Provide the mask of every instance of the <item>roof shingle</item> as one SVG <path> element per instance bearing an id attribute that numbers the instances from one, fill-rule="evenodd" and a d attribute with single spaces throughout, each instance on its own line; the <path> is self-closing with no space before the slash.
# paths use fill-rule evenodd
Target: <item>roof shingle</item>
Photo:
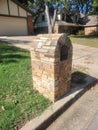
<path id="1" fill-rule="evenodd" d="M 88 21 L 85 26 L 96 26 L 97 25 L 98 27 L 98 15 L 90 15 L 92 16 L 88 16 Z"/>

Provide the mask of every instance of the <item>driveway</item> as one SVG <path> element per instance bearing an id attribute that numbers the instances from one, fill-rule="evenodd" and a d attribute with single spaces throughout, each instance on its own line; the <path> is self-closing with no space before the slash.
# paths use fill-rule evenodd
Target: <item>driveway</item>
<path id="1" fill-rule="evenodd" d="M 94 77 L 98 78 L 98 48 L 95 48 L 81 45 L 75 44 L 73 44 L 73 67 L 76 68 L 76 69 L 86 73 Z M 0 40 L 6 41 L 20 48 L 27 49 L 25 50 L 30 50 L 31 47 L 34 46 L 34 41 L 38 40 L 39 37 L 41 37 L 41 35 L 37 36 L 38 37 L 34 36 L 25 36 L 9 37 L 0 37 Z"/>

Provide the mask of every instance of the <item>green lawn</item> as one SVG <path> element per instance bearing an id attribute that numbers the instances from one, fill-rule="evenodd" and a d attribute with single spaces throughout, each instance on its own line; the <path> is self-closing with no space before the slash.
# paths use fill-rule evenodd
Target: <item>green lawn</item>
<path id="1" fill-rule="evenodd" d="M 98 36 L 94 37 L 95 36 L 70 36 L 70 38 L 73 44 L 74 43 L 84 45 L 98 48 Z"/>
<path id="2" fill-rule="evenodd" d="M 36 92 L 34 92 L 32 84 L 32 78 L 31 69 L 30 56 L 29 52 L 27 52 L 21 49 L 17 49 L 17 48 L 10 45 L 6 43 L 0 41 L 0 130 L 13 130 L 17 129 L 18 125 L 22 124 L 24 120 L 25 121 L 30 119 L 40 114 L 51 104 L 49 100 L 40 95 Z"/>

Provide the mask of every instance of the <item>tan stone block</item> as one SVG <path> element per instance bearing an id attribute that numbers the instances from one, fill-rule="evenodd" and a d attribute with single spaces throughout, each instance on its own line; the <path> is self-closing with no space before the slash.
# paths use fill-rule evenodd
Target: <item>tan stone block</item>
<path id="1" fill-rule="evenodd" d="M 43 70 L 47 72 L 47 74 L 51 73 L 49 74 L 54 73 L 54 69 L 46 68 Z"/>
<path id="2" fill-rule="evenodd" d="M 51 49 L 51 46 L 44 45 L 42 48 L 45 49 Z"/>
<path id="3" fill-rule="evenodd" d="M 38 50 L 38 47 L 35 51 L 35 52 L 46 53 L 48 52 L 48 49 L 39 48 Z"/>
<path id="4" fill-rule="evenodd" d="M 47 80 L 48 79 L 48 75 L 44 74 L 42 74 L 42 81 L 43 79 Z"/>
<path id="5" fill-rule="evenodd" d="M 40 58 L 44 58 L 44 56 L 45 58 L 44 53 L 40 53 L 39 56 L 40 54 Z"/>
<path id="6" fill-rule="evenodd" d="M 49 58 L 49 59 L 50 62 L 54 62 L 59 63 L 60 61 L 60 59 L 58 58 Z"/>
<path id="7" fill-rule="evenodd" d="M 47 53 L 49 54 L 45 54 L 45 57 L 51 58 L 55 58 L 56 56 L 54 52 L 54 54 L 52 53 Z"/>
<path id="8" fill-rule="evenodd" d="M 49 81 L 47 82 L 46 80 L 42 80 L 42 86 L 48 90 L 54 90 L 54 82 L 53 81 Z"/>
<path id="9" fill-rule="evenodd" d="M 47 41 L 46 44 L 46 45 L 50 46 L 51 45 L 51 41 Z"/>
<path id="10" fill-rule="evenodd" d="M 47 80 L 50 81 L 55 82 L 59 80 L 60 79 L 53 77 L 49 77 L 48 75 Z"/>
<path id="11" fill-rule="evenodd" d="M 44 58 L 42 57 L 40 58 L 42 62 L 49 62 L 50 61 L 49 58 L 45 57 Z"/>
<path id="12" fill-rule="evenodd" d="M 37 90 L 39 91 L 37 92 L 41 92 L 39 93 L 43 94 L 45 93 L 45 89 L 43 87 L 39 86 Z"/>

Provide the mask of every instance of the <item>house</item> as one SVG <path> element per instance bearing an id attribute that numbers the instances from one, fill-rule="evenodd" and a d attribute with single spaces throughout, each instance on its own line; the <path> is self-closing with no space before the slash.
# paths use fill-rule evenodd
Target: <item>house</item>
<path id="1" fill-rule="evenodd" d="M 29 9 L 25 7 L 16 0 L 0 0 L 0 36 L 6 36 L 21 35 L 29 35 L 33 34 L 33 30 L 32 17 L 33 14 L 32 13 Z"/>
<path id="2" fill-rule="evenodd" d="M 85 29 L 85 35 L 98 35 L 98 15 L 90 15 L 92 16 L 88 16 L 88 21 L 84 27 Z"/>
<path id="3" fill-rule="evenodd" d="M 64 8 L 63 10 L 59 10 L 57 16 L 55 25 L 54 29 L 54 33 L 67 33 L 65 32 L 69 33 L 74 34 L 82 27 L 83 29 L 83 26 L 79 24 L 76 23 L 76 22 L 79 17 L 79 13 L 75 12 L 74 11 L 75 16 L 76 16 L 78 17 L 74 17 L 73 14 L 70 18 L 70 20 L 67 14 L 66 16 L 67 10 Z M 47 18 L 44 12 L 42 13 L 41 13 L 39 17 L 37 19 L 34 25 L 34 31 L 37 33 L 48 33 L 48 27 Z"/>
<path id="4" fill-rule="evenodd" d="M 66 22 L 67 21 L 56 21 L 55 27 L 54 28 L 54 32 L 57 33 L 62 33 L 75 34 L 81 29 L 83 28 L 83 26 L 79 24 Z"/>

